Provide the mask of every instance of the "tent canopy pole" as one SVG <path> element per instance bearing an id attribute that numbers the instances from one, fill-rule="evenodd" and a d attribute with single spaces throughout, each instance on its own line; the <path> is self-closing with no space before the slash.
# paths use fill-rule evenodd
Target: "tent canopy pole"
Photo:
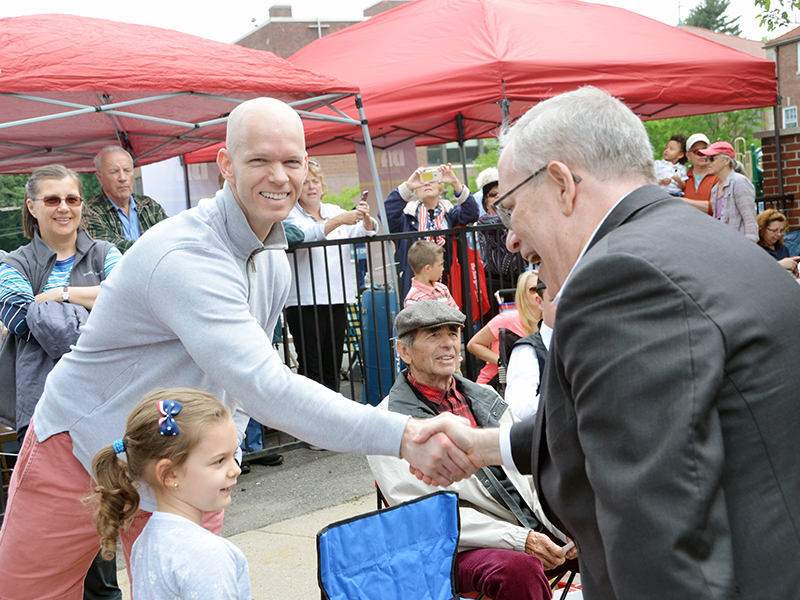
<path id="1" fill-rule="evenodd" d="M 377 204 L 380 208 L 380 217 L 385 233 L 390 233 L 384 202 L 384 196 L 381 188 L 379 175 L 375 158 L 374 151 L 360 93 L 355 93 L 355 101 L 359 114 L 371 175 L 372 175 Z M 398 279 L 397 270 L 393 264 L 390 269 L 392 277 L 392 283 L 398 307 L 402 306 L 401 292 Z"/>
<path id="2" fill-rule="evenodd" d="M 468 178 L 466 154 L 464 143 L 465 143 L 464 116 L 460 111 L 456 116 L 456 121 L 458 141 L 460 153 L 460 156 L 463 168 L 464 185 L 468 185 Z"/>

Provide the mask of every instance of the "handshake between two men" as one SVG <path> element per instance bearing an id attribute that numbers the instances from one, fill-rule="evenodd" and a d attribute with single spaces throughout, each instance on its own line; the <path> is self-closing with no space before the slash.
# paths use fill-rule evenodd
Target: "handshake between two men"
<path id="1" fill-rule="evenodd" d="M 442 413 L 435 417 L 422 420 L 410 418 L 405 430 L 401 447 L 401 456 L 409 462 L 411 472 L 419 479 L 427 484 L 445 487 L 456 481 L 470 477 L 479 469 L 486 466 L 502 464 L 499 440 L 499 428 L 483 429 L 472 428 L 467 419 L 448 413 Z"/>

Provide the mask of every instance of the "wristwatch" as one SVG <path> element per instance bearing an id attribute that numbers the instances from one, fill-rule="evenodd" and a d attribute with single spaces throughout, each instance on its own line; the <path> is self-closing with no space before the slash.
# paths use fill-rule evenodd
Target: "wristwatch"
<path id="1" fill-rule="evenodd" d="M 69 301 L 69 286 L 64 286 L 61 294 L 62 302 L 68 303 Z"/>

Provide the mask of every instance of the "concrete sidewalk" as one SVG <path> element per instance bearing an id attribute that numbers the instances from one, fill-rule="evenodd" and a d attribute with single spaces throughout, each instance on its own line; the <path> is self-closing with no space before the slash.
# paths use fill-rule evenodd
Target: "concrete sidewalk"
<path id="1" fill-rule="evenodd" d="M 317 579 L 317 532 L 330 523 L 375 510 L 377 501 L 374 493 L 330 508 L 326 508 L 306 515 L 229 537 L 244 553 L 250 566 L 250 581 L 254 600 L 282 600 L 287 597 L 296 600 L 319 600 L 320 594 Z M 121 568 L 117 573 L 124 600 L 130 600 L 130 587 L 128 583 L 128 572 Z"/>

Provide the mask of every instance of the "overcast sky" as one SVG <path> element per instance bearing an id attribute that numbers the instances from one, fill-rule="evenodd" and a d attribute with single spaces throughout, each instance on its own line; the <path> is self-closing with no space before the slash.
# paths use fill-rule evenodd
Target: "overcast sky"
<path id="1" fill-rule="evenodd" d="M 268 20 L 268 8 L 274 4 L 292 4 L 294 17 L 351 20 L 361 18 L 363 9 L 373 4 L 378 0 L 276 0 L 237 0 L 225 4 L 224 10 L 217 4 L 205 5 L 195 2 L 177 2 L 173 0 L 73 0 L 69 3 L 62 0 L 29 0 L 25 2 L 4 0 L 0 9 L 0 17 L 6 17 L 46 13 L 65 13 L 168 28 L 223 42 L 233 42 L 252 29 L 255 23 L 260 24 Z M 621 7 L 675 26 L 680 16 L 685 19 L 691 8 L 699 4 L 700 0 L 605 0 L 597 3 Z M 771 33 L 758 26 L 757 11 L 752 0 L 731 0 L 726 16 L 741 16 L 740 23 L 744 37 L 759 40 L 765 37 L 772 39 L 789 29 Z"/>

